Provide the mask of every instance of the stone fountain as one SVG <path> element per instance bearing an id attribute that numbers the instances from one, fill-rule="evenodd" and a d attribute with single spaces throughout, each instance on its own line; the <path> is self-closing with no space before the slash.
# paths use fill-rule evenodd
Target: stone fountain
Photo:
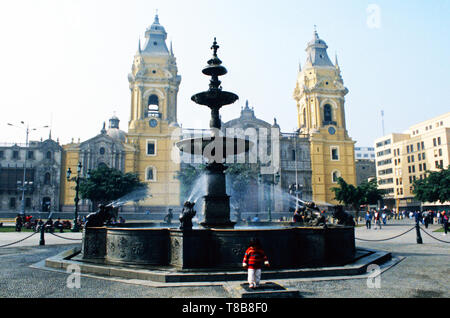
<path id="1" fill-rule="evenodd" d="M 191 99 L 196 103 L 202 105 L 209 107 L 211 111 L 211 118 L 210 122 L 211 136 L 207 137 L 183 140 L 177 144 L 181 151 L 192 154 L 202 155 L 208 159 L 208 164 L 206 167 L 206 194 L 204 198 L 202 211 L 204 216 L 204 221 L 200 224 L 206 228 L 233 228 L 235 223 L 230 221 L 230 198 L 226 192 L 226 184 L 224 171 L 228 168 L 222 163 L 227 156 L 237 155 L 241 152 L 247 152 L 252 145 L 248 140 L 236 138 L 228 138 L 221 135 L 221 122 L 219 114 L 219 110 L 223 106 L 231 104 L 238 100 L 238 96 L 234 93 L 223 91 L 219 77 L 227 73 L 226 69 L 217 55 L 217 51 L 219 48 L 215 37 L 212 48 L 213 56 L 207 63 L 208 65 L 202 70 L 203 74 L 211 77 L 209 90 L 193 95 Z"/>
<path id="2" fill-rule="evenodd" d="M 207 137 L 182 140 L 176 144 L 182 152 L 204 155 L 208 160 L 206 187 L 202 210 L 204 220 L 199 227 L 192 227 L 191 222 L 182 224 L 181 228 L 167 227 L 152 227 L 136 224 L 121 226 L 107 226 L 86 228 L 83 233 L 82 251 L 80 260 L 86 263 L 100 263 L 106 266 L 125 265 L 139 266 L 146 268 L 153 266 L 163 269 L 174 269 L 182 272 L 201 269 L 205 271 L 229 270 L 233 271 L 242 270 L 242 259 L 250 239 L 256 237 L 260 239 L 269 258 L 273 269 L 295 269 L 305 267 L 331 266 L 344 265 L 353 261 L 355 257 L 354 227 L 350 226 L 300 226 L 296 224 L 285 224 L 243 228 L 236 228 L 230 218 L 230 196 L 226 193 L 225 173 L 227 167 L 223 164 L 227 157 L 249 151 L 253 145 L 246 139 L 222 136 L 220 132 L 221 124 L 219 112 L 221 107 L 234 103 L 239 97 L 234 93 L 223 91 L 218 77 L 224 75 L 228 72 L 217 55 L 218 46 L 215 39 L 212 47 L 213 55 L 202 72 L 211 78 L 208 90 L 191 96 L 195 103 L 209 107 L 211 111 L 211 135 Z M 192 218 L 195 213 L 192 202 L 185 202 L 185 216 Z"/>

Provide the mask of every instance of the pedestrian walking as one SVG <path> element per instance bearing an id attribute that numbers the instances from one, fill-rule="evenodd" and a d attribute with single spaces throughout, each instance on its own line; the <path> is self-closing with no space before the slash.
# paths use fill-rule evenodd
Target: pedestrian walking
<path id="1" fill-rule="evenodd" d="M 375 231 L 379 226 L 380 231 L 381 229 L 381 217 L 380 213 L 376 210 L 375 209 L 374 216 L 374 221 L 375 225 L 374 227 Z"/>
<path id="2" fill-rule="evenodd" d="M 381 217 L 382 217 L 383 225 L 386 225 L 387 217 L 387 215 L 385 211 L 383 211 Z"/>
<path id="3" fill-rule="evenodd" d="M 372 216 L 370 212 L 371 211 L 367 211 L 365 217 L 366 223 L 366 227 L 367 229 L 371 229 L 371 224 Z"/>
<path id="4" fill-rule="evenodd" d="M 442 212 L 443 216 L 442 218 L 443 220 L 444 234 L 442 235 L 447 235 L 448 230 L 449 216 L 450 212 L 448 211 L 446 212 L 444 211 Z"/>
<path id="5" fill-rule="evenodd" d="M 253 289 L 259 286 L 261 277 L 261 273 L 263 265 L 269 266 L 269 262 L 267 256 L 264 251 L 259 240 L 256 238 L 252 238 L 250 242 L 249 246 L 245 253 L 243 261 L 243 267 L 248 269 L 248 279 L 249 287 Z"/>

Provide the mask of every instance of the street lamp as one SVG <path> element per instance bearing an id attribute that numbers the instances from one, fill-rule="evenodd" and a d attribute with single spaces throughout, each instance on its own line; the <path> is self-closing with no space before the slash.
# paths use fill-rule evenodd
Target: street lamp
<path id="1" fill-rule="evenodd" d="M 266 178 L 264 178 L 260 173 L 258 176 L 258 182 L 261 184 L 267 184 L 270 186 L 270 190 L 268 194 L 266 194 L 266 195 L 268 199 L 268 213 L 269 221 L 272 221 L 271 211 L 272 205 L 272 195 L 274 195 L 274 186 L 278 184 L 280 180 L 280 175 L 278 171 L 274 174 L 270 174 L 270 179 Z M 265 190 L 264 193 L 266 193 Z"/>
<path id="2" fill-rule="evenodd" d="M 25 150 L 25 154 L 23 172 L 22 188 L 21 186 L 20 190 L 22 190 L 21 209 L 21 214 L 25 216 L 25 192 L 27 187 L 26 186 L 27 183 L 25 179 L 26 179 L 26 168 L 27 158 L 28 156 L 26 152 L 28 150 Z M 29 148 L 28 147 L 28 139 L 30 131 L 35 131 L 38 129 L 43 128 L 47 128 L 50 126 L 46 125 L 41 127 L 33 128 L 29 128 L 28 124 L 27 123 L 25 127 L 25 123 L 26 122 L 22 121 L 19 123 L 23 126 L 12 125 L 14 124 L 8 123 L 6 125 L 22 129 L 26 131 L 26 138 L 25 149 Z"/>
<path id="3" fill-rule="evenodd" d="M 74 202 L 75 202 L 75 207 L 74 222 L 73 226 L 71 230 L 73 232 L 79 232 L 78 219 L 78 213 L 79 193 L 79 186 L 80 180 L 82 180 L 81 174 L 82 166 L 81 162 L 79 162 L 77 168 L 77 176 L 74 178 L 70 179 L 72 172 L 69 166 L 68 171 L 67 169 L 66 175 L 67 181 L 75 181 L 76 183 L 75 191 L 76 191 Z M 88 176 L 89 178 L 90 174 L 88 171 Z"/>

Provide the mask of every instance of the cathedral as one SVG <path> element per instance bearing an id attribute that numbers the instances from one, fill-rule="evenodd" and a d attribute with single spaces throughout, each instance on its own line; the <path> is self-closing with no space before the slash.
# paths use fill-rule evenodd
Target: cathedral
<path id="1" fill-rule="evenodd" d="M 183 167 L 179 160 L 173 160 L 175 144 L 187 130 L 180 128 L 177 118 L 177 95 L 181 81 L 172 47 L 166 45 L 167 33 L 156 15 L 153 23 L 145 32 L 145 44 L 139 43 L 128 78 L 130 93 L 130 114 L 127 133 L 119 129 L 119 120 L 115 115 L 110 119 L 108 127 L 104 124 L 98 135 L 86 141 L 64 145 L 61 166 L 61 211 L 73 211 L 75 193 L 73 184 L 65 179 L 65 171 L 69 168 L 75 172 L 79 161 L 83 167 L 80 173 L 85 177 L 88 170 L 104 165 L 126 172 L 137 173 L 142 181 L 148 183 L 151 195 L 144 201 L 122 207 L 124 211 L 143 211 L 162 212 L 171 207 L 179 207 L 182 200 L 180 193 L 180 183 L 176 176 Z M 313 39 L 306 45 L 307 60 L 299 71 L 293 97 L 296 102 L 299 129 L 294 133 L 282 133 L 275 119 L 273 125 L 255 117 L 254 110 L 249 108 L 248 103 L 241 110 L 241 116 L 223 124 L 223 128 L 245 128 L 265 129 L 277 132 L 280 147 L 272 150 L 270 162 L 275 162 L 279 180 L 271 190 L 273 194 L 271 205 L 273 211 L 287 211 L 289 203 L 277 201 L 274 194 L 276 190 L 288 192 L 293 183 L 301 186 L 303 199 L 315 201 L 320 204 L 328 203 L 336 204 L 331 188 L 337 185 L 337 180 L 340 176 L 353 185 L 356 181 L 354 153 L 354 141 L 349 137 L 346 129 L 344 105 L 348 90 L 344 87 L 338 62 L 332 63 L 327 54 L 327 45 L 314 30 Z M 258 189 L 253 198 L 256 210 L 265 210 L 257 204 L 264 200 L 264 187 Z M 92 209 L 88 202 L 82 201 L 80 211 L 87 211 Z"/>

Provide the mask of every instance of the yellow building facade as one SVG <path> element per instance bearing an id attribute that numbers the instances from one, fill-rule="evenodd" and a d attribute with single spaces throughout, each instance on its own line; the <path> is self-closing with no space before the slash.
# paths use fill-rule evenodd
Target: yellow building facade
<path id="1" fill-rule="evenodd" d="M 354 142 L 349 136 L 346 128 L 345 113 L 345 97 L 349 90 L 344 86 L 339 65 L 336 58 L 335 65 L 330 60 L 327 53 L 328 46 L 320 38 L 315 30 L 313 38 L 306 47 L 307 59 L 303 67 L 299 69 L 294 96 L 297 107 L 299 132 L 304 135 L 308 135 L 310 140 L 313 200 L 320 204 L 337 204 L 334 193 L 330 189 L 337 186 L 337 178 L 342 177 L 347 183 L 356 184 L 356 178 L 354 154 Z"/>
<path id="2" fill-rule="evenodd" d="M 133 60 L 131 72 L 128 77 L 131 100 L 130 105 L 130 119 L 128 123 L 128 132 L 122 134 L 117 128 L 103 129 L 101 134 L 83 143 L 73 143 L 63 146 L 64 151 L 62 163 L 64 173 L 70 167 L 74 173 L 78 162 L 82 162 L 83 166 L 82 175 L 86 175 L 87 169 L 97 168 L 102 163 L 125 172 L 137 173 L 141 181 L 148 184 L 150 195 L 146 200 L 139 201 L 138 206 L 130 204 L 123 208 L 129 210 L 137 210 L 157 208 L 164 210 L 169 206 L 180 206 L 180 186 L 176 175 L 180 168 L 180 163 L 172 158 L 175 143 L 179 141 L 180 129 L 177 123 L 177 96 L 181 78 L 178 74 L 178 70 L 172 48 L 168 49 L 166 44 L 167 34 L 156 15 L 154 22 L 146 31 L 145 35 L 146 41 L 142 48 L 140 41 L 138 50 Z M 75 194 L 73 182 L 66 182 L 65 173 L 61 178 L 61 200 L 63 207 L 73 206 Z M 107 159 L 114 158 L 113 160 L 102 160 L 103 156 Z"/>

